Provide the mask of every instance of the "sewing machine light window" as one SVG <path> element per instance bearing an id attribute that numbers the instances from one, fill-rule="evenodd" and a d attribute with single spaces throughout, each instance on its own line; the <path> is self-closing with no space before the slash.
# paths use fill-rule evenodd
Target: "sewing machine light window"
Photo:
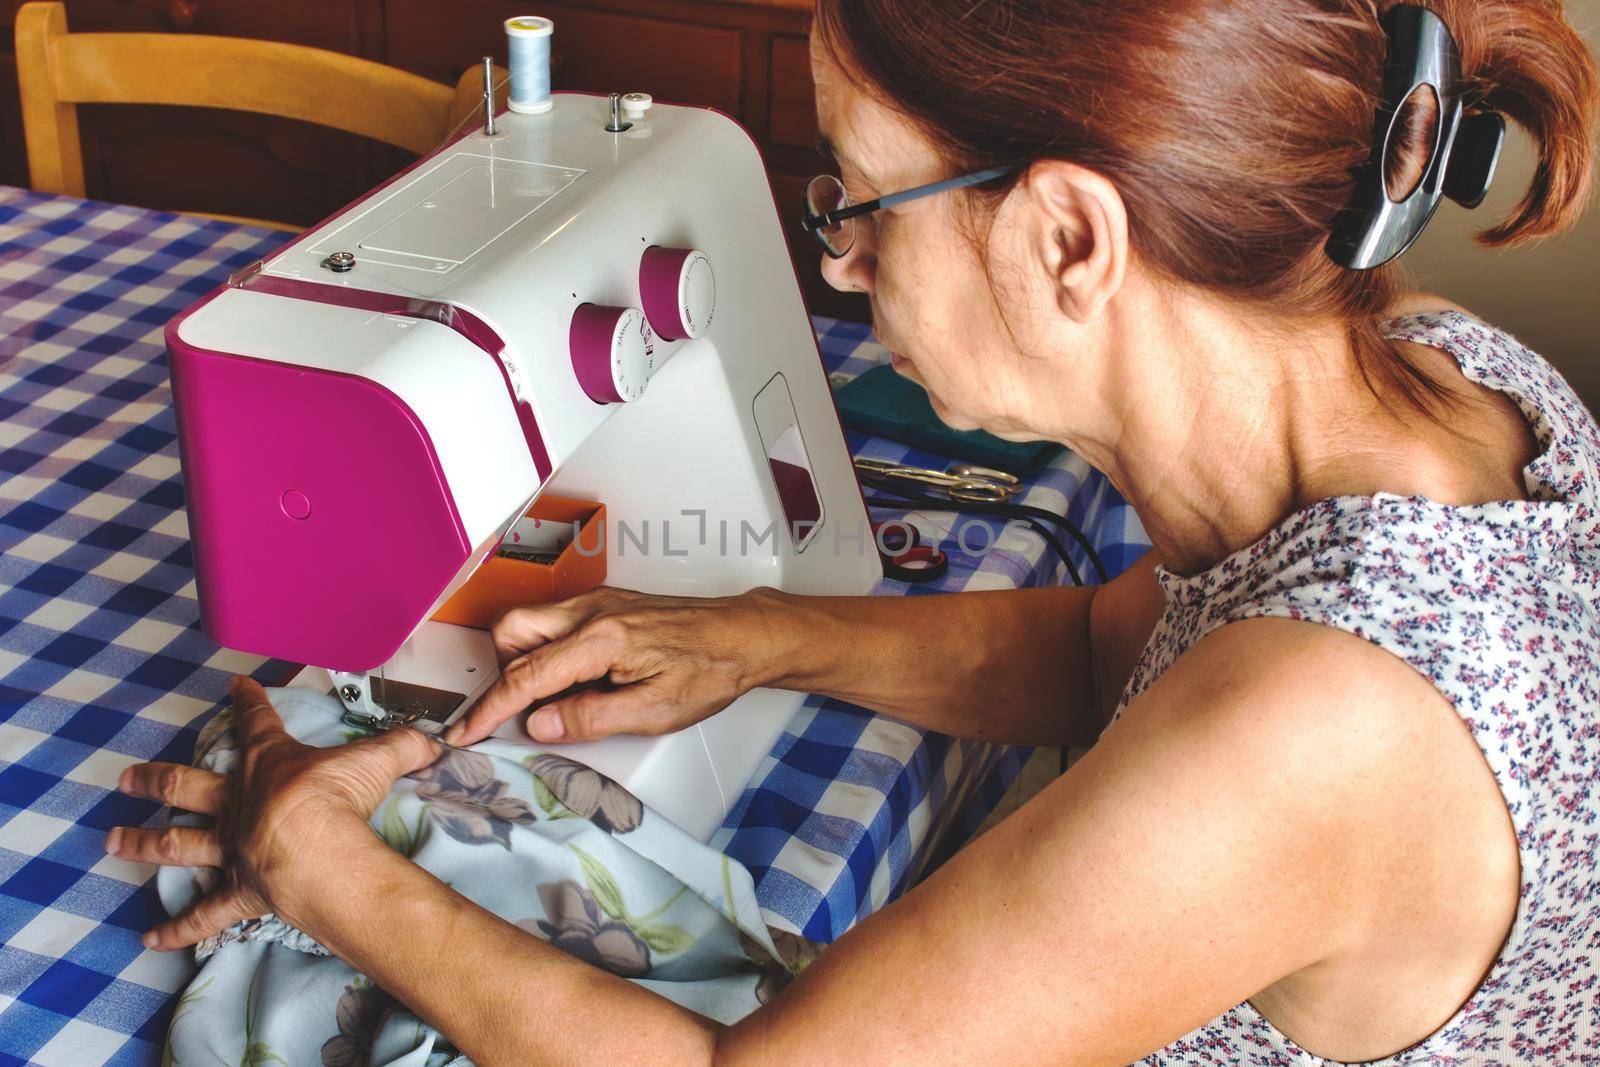
<path id="1" fill-rule="evenodd" d="M 491 161 L 472 167 L 360 242 L 361 248 L 455 265 L 466 261 L 490 242 L 559 193 L 573 180 L 568 171 L 512 161 Z"/>
<path id="2" fill-rule="evenodd" d="M 380 201 L 322 237 L 313 251 L 322 254 L 339 249 L 358 248 L 362 265 L 384 264 L 447 274 L 564 191 L 585 172 L 579 169 L 460 152 L 419 172 Z"/>
<path id="3" fill-rule="evenodd" d="M 756 397 L 753 404 L 755 420 L 789 535 L 797 552 L 803 551 L 821 527 L 824 510 L 789 388 L 783 373 L 774 376 Z"/>

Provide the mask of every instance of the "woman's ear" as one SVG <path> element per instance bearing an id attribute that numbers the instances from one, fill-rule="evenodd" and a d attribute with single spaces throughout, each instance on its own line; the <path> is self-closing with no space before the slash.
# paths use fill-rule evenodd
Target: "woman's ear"
<path id="1" fill-rule="evenodd" d="M 1030 166 L 1019 188 L 1030 217 L 1029 236 L 1039 264 L 1051 281 L 1058 310 L 1082 325 L 1093 320 L 1122 286 L 1128 254 L 1127 217 L 1123 201 L 1113 184 L 1097 172 L 1069 162 L 1045 159 Z"/>

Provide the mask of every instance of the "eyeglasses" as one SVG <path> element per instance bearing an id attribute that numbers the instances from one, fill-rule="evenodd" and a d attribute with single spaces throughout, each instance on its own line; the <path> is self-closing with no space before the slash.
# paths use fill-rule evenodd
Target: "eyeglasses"
<path id="1" fill-rule="evenodd" d="M 803 228 L 814 235 L 830 258 L 841 258 L 849 252 L 854 240 L 854 218 L 920 198 L 993 180 L 1020 170 L 1022 164 L 1009 164 L 926 184 L 858 204 L 851 204 L 842 182 L 834 175 L 822 174 L 810 179 L 805 188 L 802 222 Z"/>

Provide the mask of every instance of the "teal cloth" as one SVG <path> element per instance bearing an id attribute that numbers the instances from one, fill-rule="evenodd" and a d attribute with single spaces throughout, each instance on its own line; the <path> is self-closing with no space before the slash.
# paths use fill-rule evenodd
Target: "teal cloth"
<path id="1" fill-rule="evenodd" d="M 1061 445 L 1047 441 L 1009 442 L 982 430 L 959 431 L 940 421 L 923 386 L 906 378 L 884 363 L 868 370 L 836 389 L 835 400 L 843 425 L 858 432 L 907 444 L 917 449 L 999 470 L 1024 478 L 1033 477 L 1064 450 Z"/>
<path id="2" fill-rule="evenodd" d="M 784 986 L 791 977 L 762 921 L 749 871 L 651 811 L 620 786 L 579 763 L 523 744 L 492 738 L 466 750 L 449 749 L 431 766 L 397 783 L 370 823 L 383 840 L 467 897 L 534 936 L 720 1022 L 734 1023 Z M 269 915 L 237 925 L 196 947 L 200 970 L 177 1005 L 169 1033 L 168 1062 L 179 1064 L 437 1065 L 468 1062 L 437 1031 L 303 933 Z M 292 736 L 323 748 L 363 736 L 341 722 L 342 707 L 332 695 L 297 688 L 266 691 Z M 162 903 L 174 915 L 217 881 L 216 869 L 164 868 L 157 879 Z M 227 774 L 238 758 L 227 708 L 202 731 L 195 764 Z M 534 1012 L 526 1025 L 553 1025 Z M 381 913 L 387 902 L 374 898 L 365 904 Z"/>

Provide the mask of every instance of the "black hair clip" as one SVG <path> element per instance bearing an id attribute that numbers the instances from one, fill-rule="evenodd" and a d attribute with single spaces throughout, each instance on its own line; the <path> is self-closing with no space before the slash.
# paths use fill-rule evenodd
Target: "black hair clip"
<path id="1" fill-rule="evenodd" d="M 1349 269 L 1364 270 L 1379 267 L 1405 252 L 1422 232 L 1445 195 L 1470 209 L 1482 204 L 1492 181 L 1505 135 L 1505 119 L 1495 111 L 1465 115 L 1459 54 L 1447 27 L 1433 12 L 1414 5 L 1399 5 L 1384 16 L 1390 47 L 1384 73 L 1383 100 L 1376 117 L 1371 158 L 1356 173 L 1356 192 L 1352 201 L 1336 218 L 1325 250 L 1335 262 Z M 1385 178 L 1385 163 L 1403 105 L 1419 87 L 1427 86 L 1436 94 L 1439 116 L 1433 148 L 1421 181 L 1402 199 L 1391 198 Z"/>

